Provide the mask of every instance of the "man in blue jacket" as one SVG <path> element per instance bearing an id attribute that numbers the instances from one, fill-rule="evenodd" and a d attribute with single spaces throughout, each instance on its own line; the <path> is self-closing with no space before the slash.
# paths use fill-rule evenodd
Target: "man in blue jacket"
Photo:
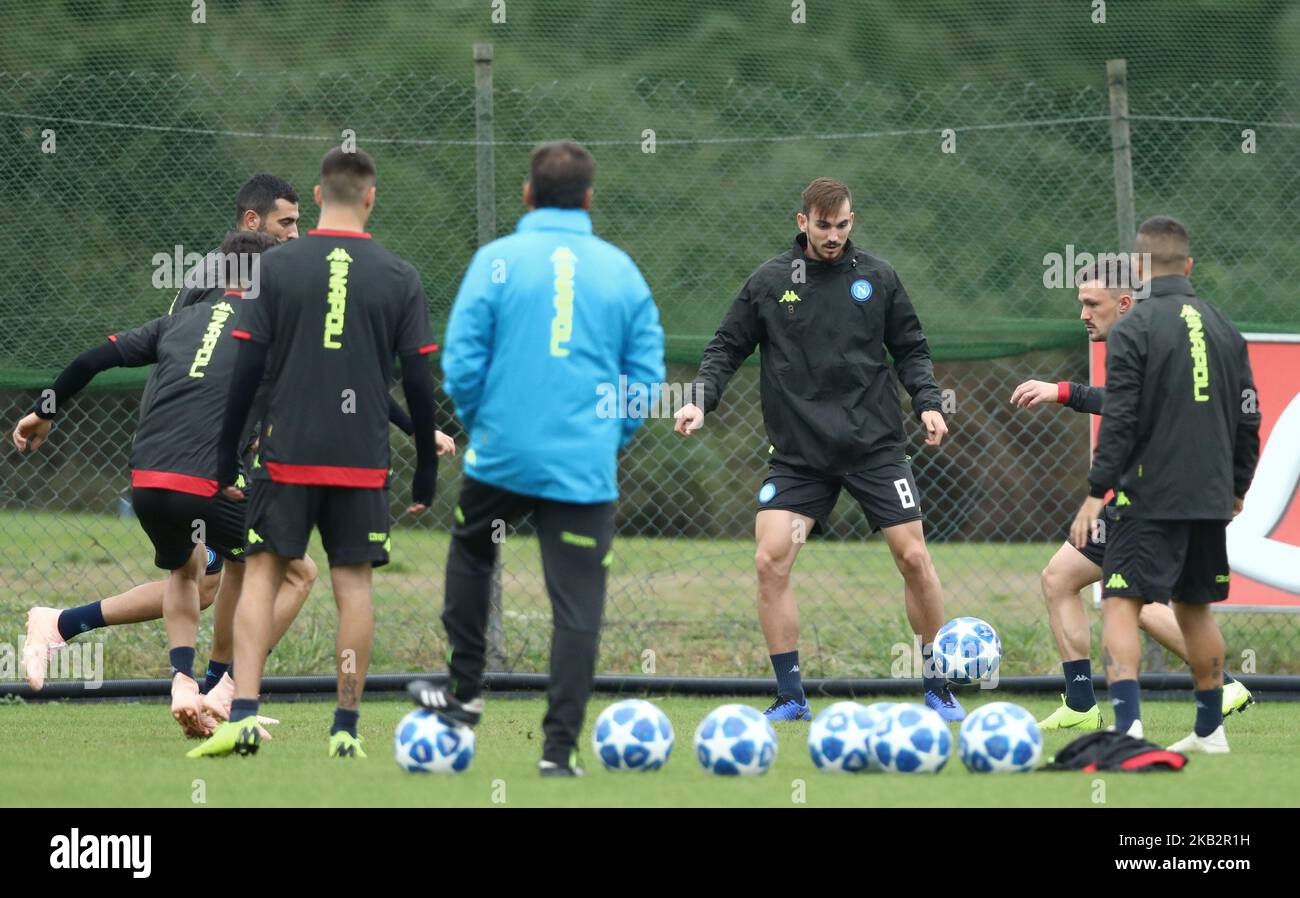
<path id="1" fill-rule="evenodd" d="M 446 691 L 418 681 L 410 689 L 418 704 L 473 727 L 481 717 L 490 585 L 504 523 L 534 512 L 553 619 L 548 713 L 544 720 L 543 775 L 574 776 L 582 773 L 576 762 L 576 746 L 593 680 L 613 532 L 613 504 L 617 496 L 617 454 L 636 432 L 664 377 L 663 333 L 648 285 L 629 255 L 593 235 L 590 214 L 594 161 L 586 149 L 572 141 L 542 144 L 533 151 L 522 200 L 529 209 L 514 233 L 482 247 L 472 260 L 453 305 L 443 351 L 444 387 L 470 437 L 448 559 L 443 620 L 451 644 L 450 683 Z M 607 398 L 625 376 L 629 402 L 611 413 Z"/>

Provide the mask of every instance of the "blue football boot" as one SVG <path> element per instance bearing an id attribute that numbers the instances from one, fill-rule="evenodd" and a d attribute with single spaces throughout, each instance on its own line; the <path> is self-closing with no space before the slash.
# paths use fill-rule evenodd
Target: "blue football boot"
<path id="1" fill-rule="evenodd" d="M 939 690 L 927 689 L 924 694 L 924 701 L 927 707 L 935 711 L 946 721 L 961 721 L 965 719 L 966 713 L 949 686 L 945 683 Z"/>
<path id="2" fill-rule="evenodd" d="M 791 697 L 778 696 L 776 700 L 764 712 L 764 716 L 771 722 L 801 721 L 799 720 L 811 721 L 812 717 L 811 710 L 806 698 L 801 704 Z"/>

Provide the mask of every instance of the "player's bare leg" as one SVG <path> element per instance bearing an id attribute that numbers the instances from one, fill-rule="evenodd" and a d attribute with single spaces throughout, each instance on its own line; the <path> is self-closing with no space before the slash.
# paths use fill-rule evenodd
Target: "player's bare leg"
<path id="1" fill-rule="evenodd" d="M 275 596 L 271 637 L 272 649 L 289 630 L 304 604 L 316 580 L 317 570 L 315 563 L 309 556 L 289 561 L 284 580 Z M 244 577 L 243 564 L 230 564 L 226 569 L 232 582 L 223 584 L 214 613 L 214 635 L 210 658 L 214 664 L 229 667 L 233 659 L 235 613 Z M 204 696 L 206 710 L 219 721 L 228 720 L 235 689 L 233 678 L 225 671 Z M 259 717 L 259 723 L 275 723 L 274 718 Z"/>
<path id="2" fill-rule="evenodd" d="M 1222 725 L 1222 709 L 1221 700 L 1223 681 L 1224 642 L 1210 605 L 1181 603 L 1175 603 L 1174 613 L 1187 644 L 1196 700 L 1196 721 L 1193 733 L 1169 748 L 1180 752 L 1228 753 L 1229 749 Z"/>
<path id="3" fill-rule="evenodd" d="M 1091 650 L 1090 621 L 1080 591 L 1101 577 L 1101 569 L 1070 544 L 1063 543 L 1040 574 L 1040 586 L 1048 614 L 1049 624 L 1063 662 L 1089 659 Z"/>
<path id="4" fill-rule="evenodd" d="M 206 567 L 207 551 L 202 543 L 196 543 L 190 557 L 182 567 L 172 570 L 165 583 L 162 608 L 172 667 L 171 712 L 188 737 L 200 737 L 210 735 L 213 722 L 204 712 L 197 683 L 193 677 L 194 648 L 197 637 L 199 610 L 199 582 Z"/>
<path id="5" fill-rule="evenodd" d="M 1140 667 L 1141 647 L 1138 623 L 1143 603 L 1141 598 L 1111 597 L 1103 600 L 1103 641 L 1109 694 L 1116 718 L 1115 730 L 1140 737 L 1143 733 L 1140 711 L 1140 699 L 1137 679 Z"/>
<path id="6" fill-rule="evenodd" d="M 756 568 L 759 618 L 778 683 L 778 698 L 767 713 L 771 720 L 798 720 L 812 717 L 803 692 L 798 662 L 799 616 L 790 576 L 799 551 L 816 522 L 811 518 L 784 509 L 767 509 L 757 512 L 755 525 L 756 543 L 755 564 Z"/>
<path id="7" fill-rule="evenodd" d="M 157 620 L 163 618 L 163 597 L 166 579 L 135 586 L 121 594 L 71 609 L 60 609 L 38 606 L 29 609 L 27 619 L 27 635 L 23 651 L 24 665 L 29 686 L 36 692 L 42 689 L 48 668 L 50 652 L 60 648 L 77 635 L 102 627 Z M 212 604 L 221 578 L 218 573 L 204 577 L 200 584 L 200 611 Z"/>
<path id="8" fill-rule="evenodd" d="M 925 542 L 922 523 L 917 520 L 881 529 L 898 569 L 904 580 L 907 617 L 914 632 L 922 638 L 923 645 L 931 643 L 940 627 L 945 623 L 942 586 Z"/>
<path id="9" fill-rule="evenodd" d="M 167 579 L 137 585 L 126 592 L 102 600 L 101 607 L 106 624 L 113 626 L 158 620 L 163 617 L 163 597 Z M 215 601 L 223 575 L 219 572 L 202 576 L 199 582 L 199 609 L 206 610 Z"/>
<path id="10" fill-rule="evenodd" d="M 1190 666 L 1190 650 L 1180 625 L 1174 608 L 1158 603 L 1152 603 L 1144 606 L 1139 622 L 1142 629 L 1158 643 L 1181 659 Z M 1225 665 L 1222 671 L 1223 687 L 1221 706 L 1223 717 L 1242 711 L 1254 702 L 1253 695 L 1245 685 L 1230 674 Z"/>
<path id="11" fill-rule="evenodd" d="M 1100 578 L 1102 569 L 1067 541 L 1060 546 L 1040 575 L 1040 585 L 1051 629 L 1061 658 L 1065 685 L 1061 706 L 1038 723 L 1042 729 L 1100 730 L 1103 722 L 1093 686 L 1091 663 L 1091 638 L 1089 617 L 1080 591 Z"/>
<path id="12" fill-rule="evenodd" d="M 270 646 L 274 617 L 274 599 L 285 578 L 288 559 L 270 552 L 261 552 L 249 556 L 245 564 L 244 583 L 235 613 L 235 637 L 234 658 L 235 700 L 256 701 L 259 695 L 265 660 Z"/>
<path id="13" fill-rule="evenodd" d="M 271 644 L 275 599 L 284 581 L 289 560 L 272 552 L 259 552 L 248 556 L 244 566 L 244 582 L 234 613 L 234 673 L 235 695 L 230 708 L 230 719 L 216 728 L 211 738 L 186 754 L 192 758 L 234 754 L 249 755 L 256 753 L 264 732 L 259 725 L 257 715 L 261 681 L 268 650 Z"/>
<path id="14" fill-rule="evenodd" d="M 365 757 L 356 730 L 359 708 L 370 658 L 373 638 L 372 565 L 368 562 L 361 564 L 331 566 L 331 576 L 339 617 L 336 653 L 338 676 L 338 704 L 331 732 L 330 755 L 345 757 Z"/>
<path id="15" fill-rule="evenodd" d="M 936 675 L 932 661 L 933 641 L 939 629 L 946 622 L 942 586 L 925 542 L 922 522 L 917 520 L 882 528 L 882 532 L 898 569 L 903 578 L 905 606 L 909 622 L 914 632 L 921 638 L 923 658 L 923 687 L 926 704 L 947 720 L 962 720 L 966 715 L 946 682 Z"/>

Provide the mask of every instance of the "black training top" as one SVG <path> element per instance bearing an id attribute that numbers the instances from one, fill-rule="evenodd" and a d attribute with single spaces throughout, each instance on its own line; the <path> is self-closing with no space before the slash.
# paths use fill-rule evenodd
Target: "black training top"
<path id="1" fill-rule="evenodd" d="M 1089 479 L 1091 495 L 1099 497 L 1112 488 L 1126 514 L 1139 518 L 1186 520 L 1231 520 L 1235 497 L 1245 496 L 1258 460 L 1260 415 L 1245 340 L 1230 320 L 1211 304 L 1198 298 L 1185 276 L 1153 277 L 1149 297 L 1120 319 L 1108 336 L 1104 413 Z"/>
<path id="2" fill-rule="evenodd" d="M 360 232 L 317 230 L 262 255 L 260 296 L 243 300 L 233 337 L 268 345 L 266 370 L 270 385 L 255 476 L 285 483 L 378 488 L 385 486 L 389 464 L 389 389 L 396 357 L 433 352 L 434 346 L 424 291 L 415 268 Z"/>
<path id="3" fill-rule="evenodd" d="M 910 395 L 915 413 L 942 408 L 928 346 L 915 310 L 893 267 L 847 241 L 839 260 L 830 264 L 805 256 L 806 237 L 800 234 L 790 250 L 760 265 L 741 288 L 704 355 L 695 383 L 702 410 L 712 412 L 736 369 L 757 348 L 761 348 L 760 387 L 764 422 L 775 460 L 828 473 L 851 473 L 903 453 L 905 442 L 897 386 L 885 352 L 892 356 L 893 370 Z"/>
<path id="4" fill-rule="evenodd" d="M 141 403 L 140 418 L 130 458 L 133 486 L 163 488 L 209 496 L 216 492 L 217 445 L 238 347 L 227 337 L 239 298 L 238 292 L 229 291 L 212 301 L 195 304 L 109 338 L 120 353 L 123 367 L 136 367 L 157 363 L 146 384 Z"/>

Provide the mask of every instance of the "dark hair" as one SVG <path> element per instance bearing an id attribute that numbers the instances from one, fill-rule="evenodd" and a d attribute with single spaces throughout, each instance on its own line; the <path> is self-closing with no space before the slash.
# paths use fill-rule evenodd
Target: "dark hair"
<path id="1" fill-rule="evenodd" d="M 804 190 L 801 196 L 802 210 L 805 215 L 811 215 L 814 211 L 831 214 L 837 213 L 846 200 L 851 202 L 851 194 L 847 186 L 841 182 L 830 178 L 821 177 L 813 180 Z"/>
<path id="2" fill-rule="evenodd" d="M 1086 284 L 1095 283 L 1110 291 L 1132 290 L 1135 285 L 1132 279 L 1130 263 L 1127 254 L 1100 255 L 1094 263 L 1080 271 L 1075 284 L 1080 287 Z"/>
<path id="3" fill-rule="evenodd" d="M 1166 216 L 1154 216 L 1141 223 L 1137 232 L 1136 249 L 1141 253 L 1150 254 L 1153 269 L 1180 269 L 1189 255 L 1189 235 L 1184 225 L 1172 217 Z"/>
<path id="4" fill-rule="evenodd" d="M 240 189 L 236 198 L 236 227 L 241 224 L 245 212 L 252 211 L 263 218 L 274 209 L 277 200 L 283 199 L 296 205 L 299 201 L 298 195 L 287 181 L 269 173 L 259 173 L 251 177 Z"/>
<path id="5" fill-rule="evenodd" d="M 223 240 L 219 250 L 223 254 L 240 253 L 257 254 L 279 245 L 280 241 L 273 236 L 265 232 L 236 229 L 229 232 Z"/>
<path id="6" fill-rule="evenodd" d="M 279 245 L 281 241 L 266 232 L 236 229 L 229 232 L 223 240 L 218 251 L 219 255 L 216 286 L 246 290 L 250 285 L 243 276 L 250 273 L 251 265 L 261 264 L 252 260 L 263 252 Z"/>
<path id="7" fill-rule="evenodd" d="M 587 191 L 593 186 L 595 163 L 590 152 L 578 143 L 570 141 L 557 141 L 540 144 L 531 152 L 529 182 L 532 189 L 532 199 L 534 207 L 582 208 Z"/>
<path id="8" fill-rule="evenodd" d="M 322 201 L 351 206 L 360 205 L 366 193 L 376 183 L 377 173 L 375 164 L 371 156 L 362 150 L 346 151 L 340 146 L 331 149 L 322 157 L 320 170 Z"/>

